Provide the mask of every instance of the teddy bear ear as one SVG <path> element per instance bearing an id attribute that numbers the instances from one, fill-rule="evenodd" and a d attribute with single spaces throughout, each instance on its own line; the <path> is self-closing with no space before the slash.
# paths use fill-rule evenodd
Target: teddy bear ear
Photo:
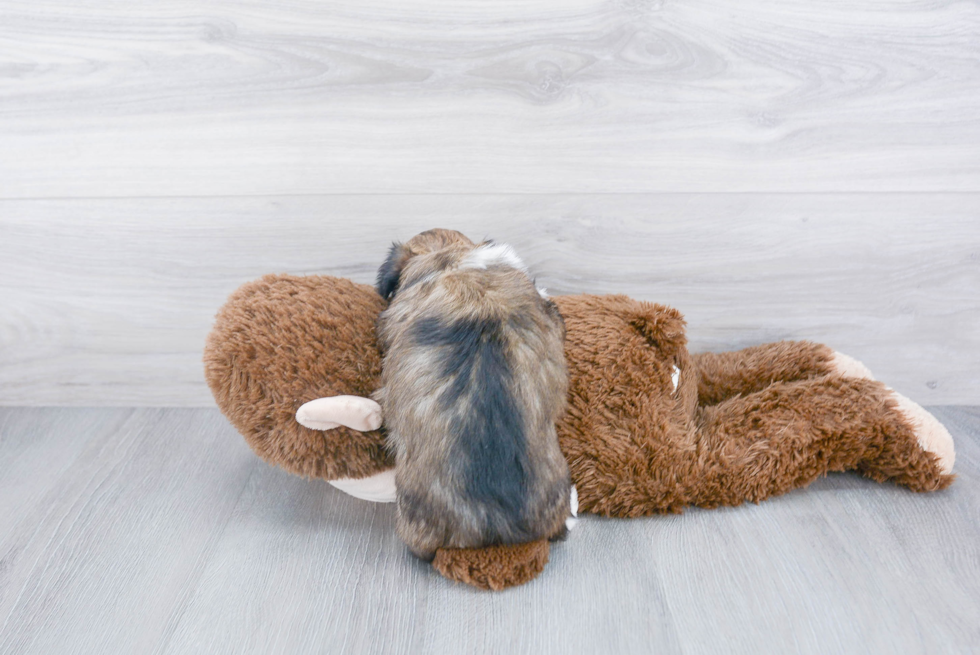
<path id="1" fill-rule="evenodd" d="M 389 250 L 388 256 L 378 271 L 376 286 L 377 291 L 385 300 L 390 300 L 397 288 L 402 270 L 410 255 L 409 249 L 403 244 L 394 242 Z"/>
<path id="2" fill-rule="evenodd" d="M 640 334 L 647 342 L 651 346 L 655 348 L 667 357 L 673 356 L 678 350 L 686 345 L 685 322 L 682 315 L 675 309 L 659 305 L 641 302 L 630 318 L 630 326 Z"/>

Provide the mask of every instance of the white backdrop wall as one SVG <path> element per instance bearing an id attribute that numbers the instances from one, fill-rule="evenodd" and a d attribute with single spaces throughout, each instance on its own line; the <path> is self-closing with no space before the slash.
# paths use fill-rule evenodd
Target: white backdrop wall
<path id="1" fill-rule="evenodd" d="M 687 315 L 694 349 L 722 350 L 783 338 L 818 339 L 865 361 L 879 377 L 923 404 L 980 403 L 980 41 L 980 4 L 926 1 L 837 3 L 785 2 L 533 0 L 521 3 L 203 1 L 138 4 L 91 0 L 38 3 L 6 0 L 0 8 L 0 405 L 209 405 L 199 356 L 215 310 L 237 285 L 267 272 L 327 273 L 370 282 L 389 242 L 437 225 L 512 242 L 551 293 L 622 293 L 674 305 Z"/>

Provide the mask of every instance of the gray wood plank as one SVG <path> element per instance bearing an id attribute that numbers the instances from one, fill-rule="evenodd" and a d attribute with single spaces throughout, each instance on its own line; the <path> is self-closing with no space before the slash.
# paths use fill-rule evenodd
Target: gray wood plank
<path id="1" fill-rule="evenodd" d="M 755 505 L 634 520 L 584 518 L 567 542 L 554 546 L 551 562 L 537 581 L 502 593 L 486 593 L 450 583 L 410 556 L 394 536 L 392 507 L 353 500 L 321 482 L 298 479 L 257 462 L 214 410 L 0 409 L 0 509 L 25 499 L 22 518 L 0 522 L 0 651 L 7 653 L 239 653 L 482 652 L 759 653 L 969 652 L 980 639 L 980 407 L 934 407 L 957 441 L 957 482 L 943 493 L 917 494 L 848 474 L 829 476 L 804 489 Z M 70 452 L 47 470 L 40 464 L 61 445 Z M 36 485 L 24 472 L 37 468 Z"/>
<path id="2" fill-rule="evenodd" d="M 980 194 L 606 194 L 592 195 L 303 196 L 299 197 L 0 201 L 0 405 L 210 405 L 199 356 L 216 310 L 239 284 L 269 272 L 334 274 L 370 283 L 389 243 L 435 226 L 455 227 L 478 239 L 486 235 L 512 243 L 550 293 L 622 293 L 675 306 L 687 315 L 693 349 L 725 350 L 768 341 L 805 338 L 822 341 L 865 362 L 882 379 L 919 403 L 980 403 Z"/>
<path id="3" fill-rule="evenodd" d="M 980 504 L 977 492 L 977 442 L 951 426 L 958 449 L 957 473 L 961 477 L 950 491 L 933 495 L 914 495 L 892 486 L 881 486 L 853 475 L 837 475 L 761 505 L 711 511 L 692 510 L 684 522 L 655 541 L 667 560 L 663 565 L 667 598 L 682 598 L 670 606 L 687 653 L 719 653 L 719 635 L 725 635 L 724 652 L 760 652 L 760 635 L 764 635 L 768 652 L 893 652 L 910 653 L 965 652 L 980 642 L 980 586 L 976 572 L 980 571 Z M 705 616 L 710 616 L 711 634 L 705 630 Z"/>
<path id="4" fill-rule="evenodd" d="M 123 418 L 123 412 L 94 410 L 65 412 L 36 410 L 0 411 L 0 483 L 4 492 L 0 495 L 0 525 L 15 526 L 27 520 L 29 524 L 48 511 L 45 499 L 50 490 L 75 463 L 88 446 L 89 442 L 105 432 L 117 429 Z M 0 584 L 0 614 L 10 604 L 12 590 L 7 584 Z M 12 562 L 4 559 L 3 571 L 8 571 Z"/>
<path id="5" fill-rule="evenodd" d="M 460 3 L 451 7 L 437 0 L 313 2 L 181 0 L 160 4 L 67 0 L 43 3 L 7 0 L 0 31 L 5 46 L 0 68 L 0 196 L 8 198 L 427 192 L 980 191 L 980 76 L 977 71 L 980 7 L 974 2 L 923 0 L 832 3 L 743 1 L 734 12 L 728 0 L 621 2 L 599 0 Z"/>
<path id="6" fill-rule="evenodd" d="M 39 410 L 0 410 L 0 458 L 15 450 L 20 463 L 14 476 L 7 467 L 0 474 L 0 507 L 18 506 L 16 515 L 0 529 L 0 653 L 151 653 L 165 644 L 251 472 L 260 464 L 217 412 L 208 410 L 165 411 L 121 409 L 51 409 Z M 51 482 L 55 469 L 61 473 Z"/>

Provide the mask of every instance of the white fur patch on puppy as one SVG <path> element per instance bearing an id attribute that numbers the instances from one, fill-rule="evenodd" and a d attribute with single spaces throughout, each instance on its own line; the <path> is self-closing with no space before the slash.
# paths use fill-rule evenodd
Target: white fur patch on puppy
<path id="1" fill-rule="evenodd" d="M 872 373 L 862 362 L 842 353 L 835 351 L 832 359 L 830 363 L 835 373 L 846 378 L 853 378 L 874 380 Z"/>
<path id="2" fill-rule="evenodd" d="M 900 412 L 913 428 L 919 445 L 923 450 L 937 456 L 942 473 L 951 473 L 955 459 L 955 452 L 952 438 L 947 429 L 930 413 L 913 401 L 893 390 L 890 390 Z"/>
<path id="3" fill-rule="evenodd" d="M 503 244 L 485 244 L 478 247 L 469 252 L 459 265 L 459 269 L 485 269 L 491 266 L 498 265 L 511 267 L 526 273 L 527 269 L 523 262 L 509 245 Z"/>
<path id="4" fill-rule="evenodd" d="M 327 481 L 334 487 L 354 497 L 372 502 L 389 503 L 396 501 L 395 470 L 391 468 L 369 477 L 356 479 L 346 478 Z"/>
<path id="5" fill-rule="evenodd" d="M 342 425 L 360 431 L 376 430 L 382 425 L 381 406 L 372 399 L 358 396 L 342 395 L 315 399 L 304 404 L 296 411 L 296 420 L 305 427 L 317 430 L 327 430 L 336 428 Z"/>
<path id="6" fill-rule="evenodd" d="M 673 391 L 676 392 L 679 382 L 680 370 L 678 366 L 674 365 L 672 374 L 671 379 L 673 387 Z"/>
<path id="7" fill-rule="evenodd" d="M 537 288 L 537 290 L 540 296 L 544 299 L 548 299 L 549 297 L 548 293 L 546 288 Z"/>
<path id="8" fill-rule="evenodd" d="M 572 484 L 570 496 L 570 503 L 571 517 L 567 518 L 565 522 L 567 530 L 570 530 L 574 528 L 578 521 L 577 515 L 579 506 L 578 499 L 577 488 Z"/>

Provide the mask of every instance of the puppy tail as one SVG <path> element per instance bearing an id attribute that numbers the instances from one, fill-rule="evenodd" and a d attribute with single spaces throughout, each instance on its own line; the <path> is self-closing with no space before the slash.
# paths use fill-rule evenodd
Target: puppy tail
<path id="1" fill-rule="evenodd" d="M 439 548 L 431 564 L 446 578 L 482 589 L 497 591 L 526 583 L 539 575 L 549 560 L 549 540 L 541 540 L 520 544 L 491 546 L 480 548 Z"/>

